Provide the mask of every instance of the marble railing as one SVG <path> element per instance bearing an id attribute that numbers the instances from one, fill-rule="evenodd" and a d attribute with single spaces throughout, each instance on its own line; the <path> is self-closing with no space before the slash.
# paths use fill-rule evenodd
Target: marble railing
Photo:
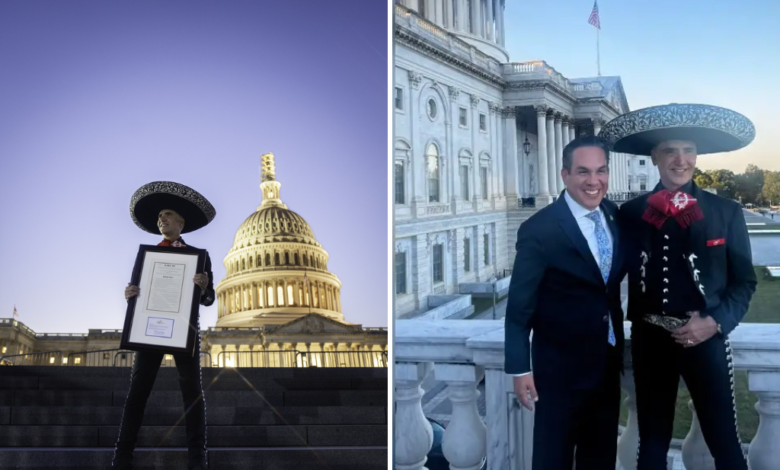
<path id="1" fill-rule="evenodd" d="M 504 356 L 504 337 L 503 320 L 443 320 L 438 321 L 398 320 L 394 330 L 395 365 L 394 372 L 395 400 L 394 434 L 395 446 L 395 470 L 420 470 L 425 468 L 426 456 L 432 447 L 433 435 L 431 426 L 424 416 L 421 401 L 423 394 L 421 383 L 431 373 L 436 381 L 445 381 L 452 406 L 451 419 L 445 430 L 441 448 L 452 469 L 477 470 L 487 461 L 487 470 L 531 470 L 533 413 L 521 408 L 514 394 L 512 380 L 503 372 Z M 760 421 L 755 437 L 749 445 L 748 457 L 751 470 L 777 470 L 780 459 L 780 336 L 780 324 L 742 324 L 730 336 L 734 368 L 747 370 L 749 390 L 759 398 L 755 406 Z M 631 367 L 629 360 L 623 382 L 627 395 L 626 403 L 629 415 L 626 427 L 618 440 L 618 461 L 624 470 L 635 470 L 638 436 Z M 715 468 L 694 413 L 690 430 L 682 448 L 683 461 L 687 470 L 702 470 Z M 484 423 L 478 414 L 477 401 L 479 394 L 476 387 L 484 377 L 485 381 L 486 418 Z M 624 324 L 628 346 L 630 342 L 630 322 Z"/>

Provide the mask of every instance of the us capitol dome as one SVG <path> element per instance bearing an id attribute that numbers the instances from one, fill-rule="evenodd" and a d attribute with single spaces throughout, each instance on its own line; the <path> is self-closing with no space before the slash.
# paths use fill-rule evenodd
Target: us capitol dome
<path id="1" fill-rule="evenodd" d="M 281 183 L 276 180 L 274 154 L 268 153 L 262 156 L 262 204 L 238 228 L 232 246 L 224 260 L 227 275 L 217 284 L 218 310 L 217 327 L 267 327 L 285 324 L 313 312 L 346 325 L 341 308 L 341 282 L 336 275 L 328 271 L 329 254 L 316 239 L 310 226 L 300 215 L 287 208 L 280 198 Z"/>

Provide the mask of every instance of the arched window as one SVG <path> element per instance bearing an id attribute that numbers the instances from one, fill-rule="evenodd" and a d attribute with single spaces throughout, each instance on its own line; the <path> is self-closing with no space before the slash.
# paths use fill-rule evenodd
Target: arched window
<path id="1" fill-rule="evenodd" d="M 274 264 L 275 266 L 279 266 L 281 264 L 280 261 L 280 257 L 279 253 L 275 253 L 274 256 Z"/>
<path id="2" fill-rule="evenodd" d="M 268 306 L 271 307 L 275 305 L 274 302 L 274 294 L 272 286 L 269 285 L 267 288 Z"/>
<path id="3" fill-rule="evenodd" d="M 250 256 L 248 259 L 249 263 L 249 268 L 251 269 L 253 266 L 253 262 L 254 258 Z"/>
<path id="4" fill-rule="evenodd" d="M 439 152 L 437 146 L 431 142 L 426 151 L 426 172 L 428 183 L 428 188 L 429 202 L 440 202 L 440 171 Z"/>
<path id="5" fill-rule="evenodd" d="M 265 266 L 270 266 L 271 264 L 271 258 L 269 253 L 266 253 L 265 256 Z"/>
<path id="6" fill-rule="evenodd" d="M 284 306 L 284 292 L 283 288 L 280 284 L 278 287 L 277 285 L 277 290 L 278 306 Z"/>
<path id="7" fill-rule="evenodd" d="M 242 259 L 241 262 L 241 269 L 244 270 L 246 269 L 246 264 L 245 259 Z"/>
<path id="8" fill-rule="evenodd" d="M 285 265 L 290 265 L 290 259 L 289 252 L 285 252 Z"/>
<path id="9" fill-rule="evenodd" d="M 308 257 L 305 253 L 303 256 L 303 265 L 305 266 L 309 266 Z"/>
<path id="10" fill-rule="evenodd" d="M 300 264 L 299 256 L 298 253 L 294 253 L 294 265 L 299 266 Z"/>

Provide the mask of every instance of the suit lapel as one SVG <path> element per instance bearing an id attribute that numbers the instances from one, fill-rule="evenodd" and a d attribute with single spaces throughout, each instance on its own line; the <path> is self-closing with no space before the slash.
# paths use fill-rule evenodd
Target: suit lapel
<path id="1" fill-rule="evenodd" d="M 558 218 L 559 225 L 583 258 L 586 263 L 590 266 L 593 277 L 603 284 L 603 278 L 597 263 L 583 234 L 573 215 L 569 209 L 564 197 L 561 197 L 554 203 L 557 204 Z"/>
<path id="2" fill-rule="evenodd" d="M 622 252 L 620 242 L 621 244 L 620 235 L 617 223 L 615 220 L 614 213 L 602 203 L 601 208 L 610 231 L 612 238 L 612 262 L 609 277 L 610 281 L 619 269 L 620 265 L 620 257 Z"/>

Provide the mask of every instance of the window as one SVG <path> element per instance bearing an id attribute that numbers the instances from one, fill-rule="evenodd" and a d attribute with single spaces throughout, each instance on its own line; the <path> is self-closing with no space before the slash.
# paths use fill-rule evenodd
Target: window
<path id="1" fill-rule="evenodd" d="M 486 131 L 486 118 L 485 114 L 481 113 L 480 112 L 479 119 L 479 125 L 480 131 Z"/>
<path id="2" fill-rule="evenodd" d="M 431 98 L 427 102 L 427 112 L 430 119 L 435 119 L 437 115 L 437 108 L 435 100 Z"/>
<path id="3" fill-rule="evenodd" d="M 464 200 L 469 201 L 469 180 L 468 182 L 469 174 L 469 167 L 465 165 L 460 165 L 460 175 L 461 195 Z"/>
<path id="4" fill-rule="evenodd" d="M 288 306 L 292 306 L 294 301 L 293 289 L 292 285 L 288 285 L 287 287 L 288 301 Z"/>
<path id="5" fill-rule="evenodd" d="M 466 272 L 470 272 L 470 256 L 471 252 L 470 245 L 470 239 L 465 237 L 464 242 L 464 271 Z"/>
<path id="6" fill-rule="evenodd" d="M 403 88 L 399 87 L 395 87 L 394 99 L 395 109 L 399 110 L 403 110 Z"/>
<path id="7" fill-rule="evenodd" d="M 395 254 L 395 268 L 396 276 L 395 280 L 396 286 L 396 294 L 403 294 L 407 293 L 406 286 L 406 253 L 403 252 Z"/>
<path id="8" fill-rule="evenodd" d="M 641 166 L 645 166 L 646 165 L 645 160 L 646 159 L 640 159 L 639 161 L 639 165 Z"/>
<path id="9" fill-rule="evenodd" d="M 433 282 L 443 282 L 443 244 L 437 244 L 433 246 Z"/>
<path id="10" fill-rule="evenodd" d="M 268 306 L 274 306 L 274 297 L 273 288 L 270 286 L 268 286 L 267 291 L 268 302 Z"/>
<path id="11" fill-rule="evenodd" d="M 466 127 L 468 123 L 467 120 L 467 109 L 462 107 L 460 108 L 459 109 L 459 125 L 465 127 Z"/>
<path id="12" fill-rule="evenodd" d="M 274 265 L 278 266 L 281 264 L 280 261 L 280 255 L 279 253 L 275 253 L 274 256 Z"/>
<path id="13" fill-rule="evenodd" d="M 277 289 L 277 305 L 280 306 L 284 306 L 284 290 L 282 286 L 278 284 Z"/>
<path id="14" fill-rule="evenodd" d="M 290 263 L 290 261 L 289 252 L 285 252 L 284 256 L 285 258 L 285 265 L 289 265 Z"/>
<path id="15" fill-rule="evenodd" d="M 641 184 L 640 182 L 640 191 L 646 191 L 646 183 L 642 182 Z"/>
<path id="16" fill-rule="evenodd" d="M 404 170 L 404 162 L 399 160 L 395 162 L 394 178 L 395 184 L 395 204 L 405 204 L 405 193 Z"/>
<path id="17" fill-rule="evenodd" d="M 480 172 L 481 192 L 483 201 L 488 199 L 488 182 L 487 173 L 488 167 L 481 167 Z"/>
<path id="18" fill-rule="evenodd" d="M 439 157 L 438 150 L 435 144 L 429 144 L 426 154 L 426 161 L 428 185 L 429 202 L 439 202 L 440 198 L 439 189 Z"/>
<path id="19" fill-rule="evenodd" d="M 491 264 L 490 261 L 490 238 L 489 234 L 485 234 L 483 235 L 484 251 L 484 263 L 486 266 Z"/>

